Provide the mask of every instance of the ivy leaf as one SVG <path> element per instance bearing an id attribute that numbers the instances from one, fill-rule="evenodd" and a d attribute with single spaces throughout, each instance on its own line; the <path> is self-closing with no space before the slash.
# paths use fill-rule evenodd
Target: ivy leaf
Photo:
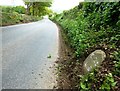
<path id="1" fill-rule="evenodd" d="M 81 82 L 80 85 L 82 89 L 86 89 L 86 85 Z"/>
<path id="2" fill-rule="evenodd" d="M 113 88 L 115 86 L 117 82 L 114 82 L 110 85 L 112 85 Z"/>
<path id="3" fill-rule="evenodd" d="M 108 79 L 110 82 L 114 82 L 114 78 L 110 78 Z"/>
<path id="4" fill-rule="evenodd" d="M 100 89 L 104 89 L 105 87 L 102 83 L 102 87 L 101 85 Z"/>
<path id="5" fill-rule="evenodd" d="M 106 83 L 105 86 L 106 89 L 110 89 L 110 85 Z"/>

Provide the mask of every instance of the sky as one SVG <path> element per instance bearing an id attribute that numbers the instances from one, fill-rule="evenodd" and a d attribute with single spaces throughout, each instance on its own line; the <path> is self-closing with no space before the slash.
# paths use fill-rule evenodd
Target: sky
<path id="1" fill-rule="evenodd" d="M 80 1 L 81 2 L 85 0 L 54 0 L 54 1 L 51 8 L 53 11 L 60 12 L 64 10 L 68 10 L 78 5 Z"/>
<path id="2" fill-rule="evenodd" d="M 54 0 L 52 6 L 50 8 L 55 12 L 62 12 L 64 10 L 68 10 L 74 7 L 79 4 L 79 2 L 85 1 L 83 0 Z M 0 0 L 0 5 L 7 5 L 12 6 L 16 6 L 20 5 L 25 6 L 23 1 L 21 0 Z"/>
<path id="3" fill-rule="evenodd" d="M 25 6 L 23 0 L 0 0 L 0 5 L 12 6 L 16 6 L 20 5 Z"/>

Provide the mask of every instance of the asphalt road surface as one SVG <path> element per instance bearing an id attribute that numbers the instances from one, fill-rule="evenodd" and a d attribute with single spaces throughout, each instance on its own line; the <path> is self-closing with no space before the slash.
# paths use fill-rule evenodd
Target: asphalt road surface
<path id="1" fill-rule="evenodd" d="M 58 30 L 57 26 L 53 22 L 48 19 L 43 19 L 43 20 L 31 23 L 21 24 L 4 27 L 2 27 L 2 88 L 5 89 L 48 89 L 53 88 L 53 87 L 56 83 L 56 81 L 54 73 L 54 64 L 57 58 L 58 54 Z M 51 58 L 47 58 L 50 54 L 51 56 Z"/>

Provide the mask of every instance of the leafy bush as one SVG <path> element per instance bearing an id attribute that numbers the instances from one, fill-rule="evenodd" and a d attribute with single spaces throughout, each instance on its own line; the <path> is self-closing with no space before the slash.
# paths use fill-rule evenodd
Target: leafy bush
<path id="1" fill-rule="evenodd" d="M 111 54 L 113 56 L 113 60 L 110 56 L 108 62 L 109 64 L 110 62 L 111 59 L 113 64 L 114 61 L 113 67 L 114 66 L 113 68 L 114 69 L 109 72 L 105 73 L 101 73 L 100 70 L 96 69 L 90 73 L 81 77 L 79 88 L 84 91 L 85 90 L 101 90 L 101 89 L 106 91 L 107 90 L 115 90 L 115 86 L 117 86 L 119 88 L 120 85 L 118 81 L 117 80 L 120 76 L 120 70 L 119 72 L 120 66 L 120 2 L 91 2 L 93 3 L 87 2 L 83 2 L 85 3 L 80 3 L 79 5 L 72 9 L 64 12 L 55 16 L 53 19 L 55 21 L 60 24 L 69 41 L 70 46 L 75 50 L 74 52 L 76 56 L 79 60 L 79 58 L 85 56 L 84 54 L 91 48 L 92 48 L 95 46 L 101 45 L 105 45 L 110 49 L 118 50 L 115 53 Z M 110 54 L 109 52 L 108 55 Z"/>
<path id="2" fill-rule="evenodd" d="M 0 15 L 2 15 L 0 19 L 2 21 L 2 25 L 1 23 L 0 25 L 4 26 L 5 25 L 9 25 L 13 24 L 22 23 L 34 21 L 40 20 L 41 18 L 42 17 L 33 16 L 29 16 L 24 14 L 25 12 L 25 8 L 21 6 L 12 7 L 8 6 L 0 6 L 1 9 L 2 7 L 2 12 L 0 12 Z"/>
<path id="3" fill-rule="evenodd" d="M 25 14 L 26 13 L 26 9 L 22 6 L 15 6 L 17 7 L 13 7 L 13 11 L 18 12 L 20 14 Z"/>
<path id="4" fill-rule="evenodd" d="M 90 48 L 92 46 L 105 43 L 107 44 L 108 43 L 112 45 L 113 42 L 115 42 L 115 45 L 118 47 L 116 44 L 118 43 L 118 39 L 120 38 L 120 28 L 119 30 L 120 22 L 120 3 L 116 2 L 112 3 L 114 2 L 107 3 L 101 2 L 94 3 L 96 2 L 90 3 L 85 3 L 87 2 L 81 4 L 81 6 L 82 7 L 80 10 L 78 6 L 68 11 L 66 11 L 61 14 L 55 16 L 53 20 L 57 21 L 63 28 L 63 29 L 70 41 L 70 43 L 71 47 L 75 49 L 75 54 L 79 57 L 84 53 L 86 49 Z"/>
<path id="5" fill-rule="evenodd" d="M 94 72 L 90 73 L 87 75 L 80 78 L 82 79 L 80 83 L 80 88 L 78 88 L 84 91 L 85 90 L 97 90 L 95 91 L 100 90 L 106 90 L 104 91 L 108 90 L 109 91 L 111 89 L 112 91 L 113 86 L 114 88 L 117 82 L 115 81 L 112 73 L 109 73 L 104 76 L 103 79 L 98 80 Z M 95 85 L 98 83 L 101 82 L 100 86 L 98 87 Z"/>
<path id="6" fill-rule="evenodd" d="M 1 9 L 2 7 L 2 12 L 4 12 L 11 13 L 16 12 L 20 14 L 25 14 L 25 8 L 22 6 L 17 6 L 13 7 L 9 6 L 0 6 Z"/>

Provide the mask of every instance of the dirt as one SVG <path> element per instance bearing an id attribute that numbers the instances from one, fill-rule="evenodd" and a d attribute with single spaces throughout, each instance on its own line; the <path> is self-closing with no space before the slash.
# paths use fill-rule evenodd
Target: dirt
<path id="1" fill-rule="evenodd" d="M 85 59 L 86 59 L 88 55 L 92 53 L 94 51 L 98 49 L 103 50 L 106 54 L 106 58 L 102 63 L 102 64 L 99 68 L 99 70 L 97 74 L 96 75 L 96 79 L 98 79 L 98 83 L 92 83 L 96 86 L 95 87 L 99 88 L 99 87 L 101 84 L 99 80 L 99 79 L 103 79 L 102 75 L 106 75 L 105 74 L 113 71 L 114 69 L 114 65 L 113 60 L 115 60 L 110 57 L 110 56 L 115 50 L 116 49 L 109 48 L 106 44 L 102 44 L 95 46 L 92 47 L 86 50 L 86 52 L 82 55 L 81 56 L 79 59 L 75 57 L 74 52 L 74 51 L 69 45 L 69 43 L 64 32 L 63 32 L 61 27 L 58 24 L 59 30 L 59 40 L 60 38 L 59 43 L 60 43 L 59 48 L 59 57 L 57 61 L 55 62 L 58 64 L 57 69 L 58 71 L 57 76 L 58 74 L 57 82 L 58 86 L 56 87 L 59 89 L 77 89 L 79 88 L 80 80 L 80 76 L 83 75 L 84 75 L 83 68 L 83 63 Z M 113 89 L 111 90 L 120 91 L 120 78 L 115 76 L 114 77 L 117 82 L 117 85 L 115 89 Z M 94 88 L 93 86 L 93 90 L 95 90 Z"/>
<path id="2" fill-rule="evenodd" d="M 58 88 L 61 89 L 73 89 L 73 87 L 76 88 L 77 83 L 78 85 L 79 80 L 76 79 L 79 79 L 79 75 L 82 75 L 83 74 L 82 65 L 83 62 L 79 63 L 81 62 L 77 62 L 78 60 L 77 61 L 74 55 L 74 51 L 73 53 L 74 49 L 73 51 L 68 44 L 67 39 L 64 34 L 61 28 L 62 27 L 57 26 L 59 27 L 59 40 L 60 38 L 59 43 L 60 43 L 59 48 L 59 57 L 57 61 L 56 62 L 58 65 L 57 69 L 58 71 L 57 76 L 58 74 L 58 81 L 57 79 L 58 84 Z"/>

